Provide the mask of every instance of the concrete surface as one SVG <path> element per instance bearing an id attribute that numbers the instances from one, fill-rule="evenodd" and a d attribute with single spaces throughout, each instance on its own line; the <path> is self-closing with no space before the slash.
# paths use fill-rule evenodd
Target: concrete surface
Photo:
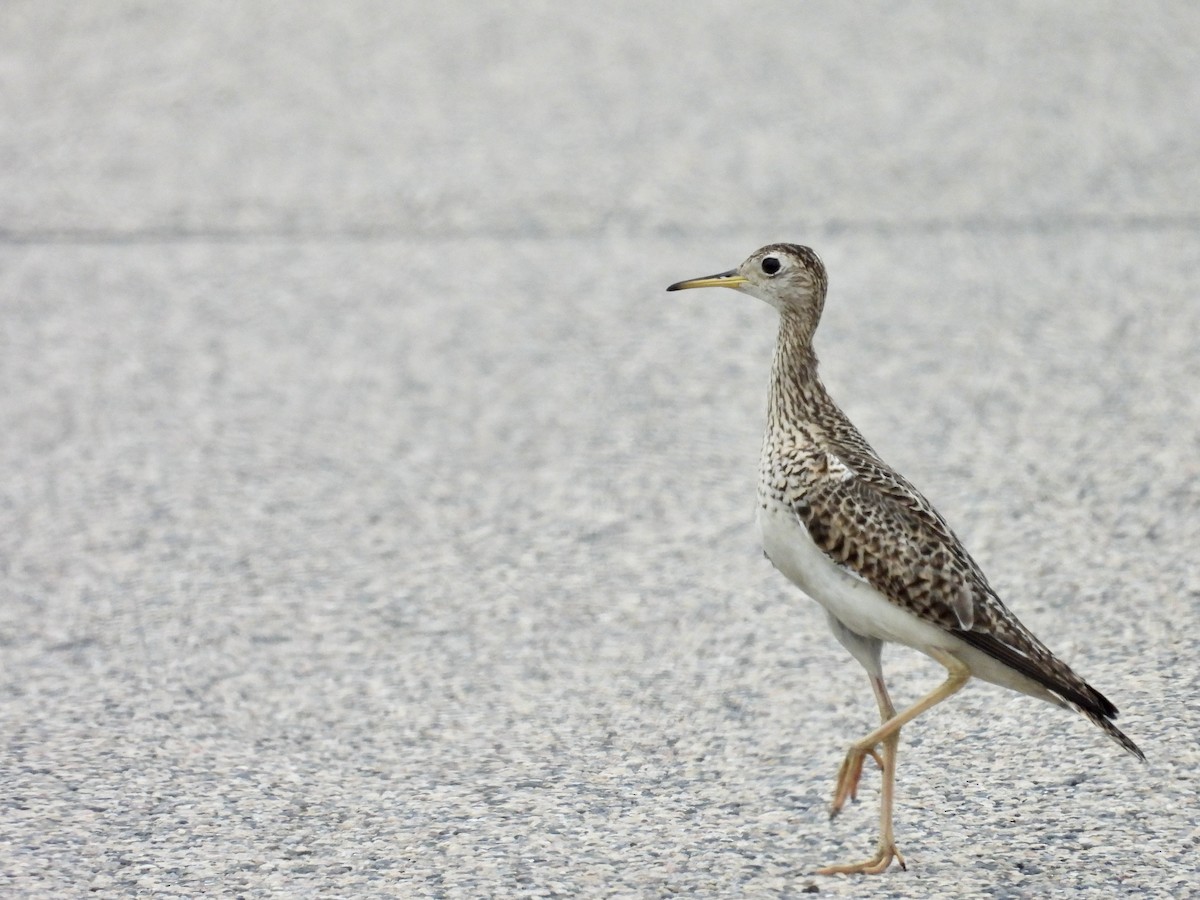
<path id="1" fill-rule="evenodd" d="M 6 2 L 0 16 L 0 894 L 16 897 L 797 897 L 1169 897 L 1200 893 L 1198 613 L 1200 609 L 1200 11 L 1193 4 L 931 4 L 521 4 L 115 3 Z M 978 684 L 904 731 L 896 834 L 910 866 L 876 879 L 814 877 L 814 868 L 866 853 L 873 842 L 878 780 L 868 773 L 860 803 L 831 825 L 825 812 L 840 754 L 871 726 L 875 708 L 862 671 L 828 636 L 822 615 L 759 557 L 750 520 L 772 326 L 771 311 L 735 294 L 665 295 L 668 282 L 733 266 L 760 243 L 809 242 L 827 259 L 833 286 L 819 345 L 829 386 L 883 455 L 931 495 L 1021 617 L 1123 709 L 1121 723 L 1150 757 L 1140 766 L 1081 718 Z M 886 659 L 897 699 L 913 700 L 940 677 L 931 662 L 898 650 Z"/>

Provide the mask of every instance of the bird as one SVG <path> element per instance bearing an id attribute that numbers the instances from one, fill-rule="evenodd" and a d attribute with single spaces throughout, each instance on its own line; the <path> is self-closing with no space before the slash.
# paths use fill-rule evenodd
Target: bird
<path id="1" fill-rule="evenodd" d="M 760 459 L 756 516 L 764 554 L 776 569 L 823 607 L 833 635 L 867 671 L 882 724 L 848 748 L 837 775 L 830 815 L 833 819 L 856 794 L 867 756 L 873 759 L 881 771 L 879 835 L 874 855 L 865 860 L 817 869 L 820 875 L 883 873 L 894 862 L 908 868 L 894 840 L 893 817 L 897 750 L 901 728 L 960 690 L 973 677 L 1079 712 L 1132 755 L 1144 761 L 1144 752 L 1113 723 L 1118 708 L 1061 660 L 1008 609 L 941 514 L 908 480 L 884 462 L 833 400 L 819 377 L 813 338 L 824 307 L 828 284 L 826 268 L 811 247 L 777 242 L 760 248 L 733 270 L 670 284 L 668 291 L 713 287 L 730 288 L 765 301 L 778 312 L 778 332 L 771 369 L 765 432 Z M 929 656 L 947 670 L 944 682 L 899 713 L 889 697 L 881 661 L 884 643 L 905 645 Z"/>

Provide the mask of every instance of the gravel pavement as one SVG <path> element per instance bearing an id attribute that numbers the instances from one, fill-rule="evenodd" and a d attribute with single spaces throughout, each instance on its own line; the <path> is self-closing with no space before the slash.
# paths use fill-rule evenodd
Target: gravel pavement
<path id="1" fill-rule="evenodd" d="M 13 2 L 0 11 L 0 895 L 14 897 L 967 897 L 1178 897 L 1200 894 L 1200 174 L 1200 6 L 1184 3 L 854 4 L 537 4 Z M 774 239 L 810 243 L 825 257 L 833 285 L 818 343 L 828 386 L 883 456 L 931 496 L 1021 618 L 1124 711 L 1119 723 L 1149 756 L 1139 765 L 1082 718 L 979 683 L 907 728 L 901 742 L 896 833 L 910 866 L 876 878 L 814 876 L 816 867 L 869 853 L 875 836 L 879 779 L 868 771 L 859 802 L 832 824 L 826 812 L 840 755 L 874 724 L 875 706 L 863 672 L 829 635 L 821 612 L 760 558 L 751 518 L 774 320 L 769 308 L 731 292 L 663 293 L 668 282 L 725 269 Z M 938 666 L 904 649 L 885 659 L 898 704 L 938 682 Z"/>

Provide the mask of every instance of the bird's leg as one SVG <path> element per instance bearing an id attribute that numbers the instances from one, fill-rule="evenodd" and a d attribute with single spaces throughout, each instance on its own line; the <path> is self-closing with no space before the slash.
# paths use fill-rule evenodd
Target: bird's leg
<path id="1" fill-rule="evenodd" d="M 885 870 L 890 862 L 894 857 L 902 869 L 906 869 L 904 858 L 895 845 L 893 834 L 893 819 L 895 776 L 900 730 L 898 728 L 882 741 L 885 764 L 881 768 L 880 833 L 876 854 L 862 871 L 871 875 Z M 891 701 L 882 677 L 873 677 L 872 682 L 880 712 L 881 724 L 885 724 L 896 717 L 896 711 Z"/>
<path id="2" fill-rule="evenodd" d="M 886 772 L 887 763 L 873 745 L 858 753 L 853 747 L 847 754 L 839 770 L 835 795 L 830 814 L 831 819 L 837 816 L 847 800 L 857 800 L 857 790 L 867 755 L 873 758 L 882 772 Z M 873 674 L 870 679 L 879 706 L 881 723 L 885 723 L 896 715 L 881 674 Z"/>
<path id="3" fill-rule="evenodd" d="M 903 858 L 894 844 L 892 819 L 894 798 L 895 768 L 900 729 L 905 724 L 960 690 L 970 677 L 970 669 L 954 656 L 941 650 L 926 651 L 949 671 L 943 683 L 903 712 L 896 714 L 881 677 L 874 676 L 872 680 L 883 723 L 864 738 L 851 746 L 840 771 L 831 815 L 835 815 L 855 790 L 865 756 L 882 742 L 883 746 L 880 835 L 875 857 L 858 863 L 832 866 L 818 870 L 818 874 L 878 874 L 887 869 L 894 858 L 906 869 Z"/>

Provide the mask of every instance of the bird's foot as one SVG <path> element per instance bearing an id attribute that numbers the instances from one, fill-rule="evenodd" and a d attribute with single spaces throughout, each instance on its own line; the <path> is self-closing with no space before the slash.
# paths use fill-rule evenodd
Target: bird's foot
<path id="1" fill-rule="evenodd" d="M 834 797 L 831 807 L 830 818 L 835 818 L 844 806 L 847 800 L 857 800 L 857 791 L 866 757 L 871 756 L 883 771 L 885 767 L 884 761 L 874 747 L 861 748 L 851 747 L 843 761 L 838 773 Z"/>
<path id="2" fill-rule="evenodd" d="M 816 874 L 823 875 L 846 874 L 879 874 L 885 871 L 894 859 L 903 871 L 907 869 L 905 859 L 892 841 L 880 842 L 876 855 L 870 859 L 856 863 L 830 866 L 819 869 Z"/>

